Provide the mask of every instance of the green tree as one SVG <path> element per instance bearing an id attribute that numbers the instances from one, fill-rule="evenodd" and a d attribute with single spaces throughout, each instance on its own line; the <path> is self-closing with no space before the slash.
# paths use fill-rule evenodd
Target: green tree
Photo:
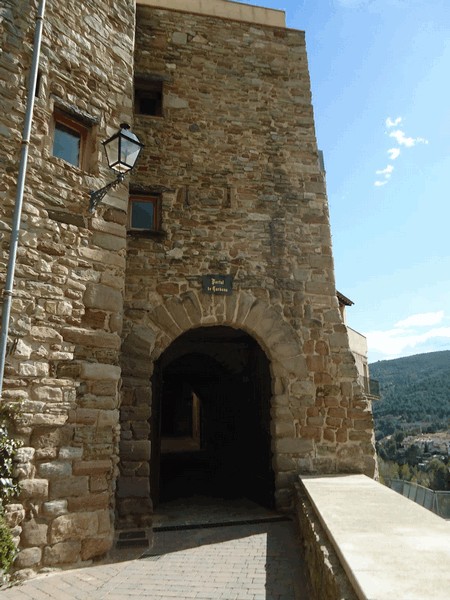
<path id="1" fill-rule="evenodd" d="M 410 481 L 412 477 L 411 470 L 408 464 L 406 463 L 400 466 L 400 478 L 405 481 Z"/>
<path id="2" fill-rule="evenodd" d="M 429 464 L 428 470 L 430 478 L 430 485 L 431 489 L 435 490 L 444 491 L 449 491 L 449 486 L 448 467 L 441 460 L 437 458 L 433 458 Z"/>

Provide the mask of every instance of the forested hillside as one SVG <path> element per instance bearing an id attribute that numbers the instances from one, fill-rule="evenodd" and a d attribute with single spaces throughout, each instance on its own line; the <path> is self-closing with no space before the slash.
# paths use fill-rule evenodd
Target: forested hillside
<path id="1" fill-rule="evenodd" d="M 407 432 L 421 431 L 426 432 L 444 430 L 449 427 L 450 419 L 450 351 L 440 351 L 391 360 L 380 361 L 370 365 L 370 376 L 380 382 L 381 400 L 373 403 L 376 433 L 377 440 L 399 430 Z"/>

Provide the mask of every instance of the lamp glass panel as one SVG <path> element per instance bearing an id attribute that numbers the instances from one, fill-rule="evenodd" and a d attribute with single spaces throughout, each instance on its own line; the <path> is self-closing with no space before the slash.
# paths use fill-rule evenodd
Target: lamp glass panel
<path id="1" fill-rule="evenodd" d="M 120 161 L 124 166 L 124 170 L 128 170 L 134 167 L 134 165 L 139 155 L 141 148 L 140 144 L 132 140 L 127 137 L 123 136 L 121 140 L 120 157 Z"/>
<path id="2" fill-rule="evenodd" d="M 112 169 L 114 164 L 118 162 L 119 146 L 119 136 L 115 136 L 107 141 L 104 145 L 106 155 L 108 164 Z"/>

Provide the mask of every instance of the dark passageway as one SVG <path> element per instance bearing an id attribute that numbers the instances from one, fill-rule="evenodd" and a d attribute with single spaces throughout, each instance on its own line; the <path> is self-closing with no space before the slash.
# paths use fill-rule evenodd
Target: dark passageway
<path id="1" fill-rule="evenodd" d="M 197 495 L 231 498 L 245 497 L 267 506 L 273 505 L 274 481 L 271 463 L 270 414 L 271 383 L 268 359 L 255 340 L 243 331 L 226 327 L 197 328 L 179 337 L 164 353 L 156 366 L 153 379 L 154 397 L 152 429 L 152 490 L 154 503 Z"/>

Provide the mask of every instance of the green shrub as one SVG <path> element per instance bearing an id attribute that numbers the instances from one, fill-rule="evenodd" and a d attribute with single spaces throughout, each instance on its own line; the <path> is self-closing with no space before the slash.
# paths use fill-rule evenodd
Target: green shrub
<path id="1" fill-rule="evenodd" d="M 5 406 L 0 406 L 0 509 L 18 494 L 18 483 L 13 476 L 13 458 L 18 448 L 22 445 L 21 442 L 10 437 L 8 430 L 8 425 L 13 415 L 11 409 Z"/>
<path id="2" fill-rule="evenodd" d="M 7 581 L 6 575 L 16 555 L 17 551 L 12 536 L 11 531 L 4 520 L 3 516 L 0 513 L 0 586 Z"/>
<path id="3" fill-rule="evenodd" d="M 17 449 L 21 446 L 21 442 L 10 437 L 8 431 L 8 427 L 12 414 L 10 410 L 4 406 L 0 406 L 0 585 L 5 582 L 7 573 L 16 555 L 16 551 L 11 532 L 3 517 L 3 510 L 6 503 L 14 499 L 18 492 L 18 483 L 13 474 L 13 459 Z"/>

